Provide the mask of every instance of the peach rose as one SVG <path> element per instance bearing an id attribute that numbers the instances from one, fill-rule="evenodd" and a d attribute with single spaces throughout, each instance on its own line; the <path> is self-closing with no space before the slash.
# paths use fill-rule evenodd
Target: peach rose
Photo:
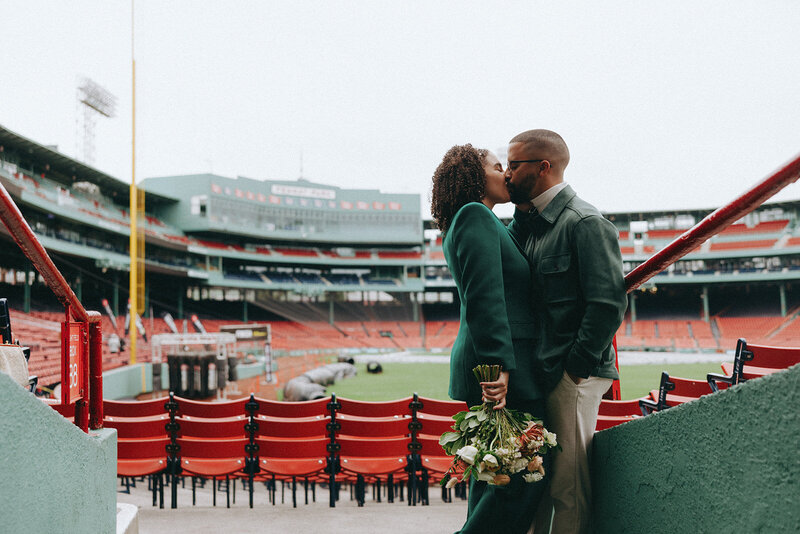
<path id="1" fill-rule="evenodd" d="M 538 471 L 540 467 L 542 467 L 543 460 L 541 456 L 536 456 L 528 463 L 527 470 L 530 472 Z"/>

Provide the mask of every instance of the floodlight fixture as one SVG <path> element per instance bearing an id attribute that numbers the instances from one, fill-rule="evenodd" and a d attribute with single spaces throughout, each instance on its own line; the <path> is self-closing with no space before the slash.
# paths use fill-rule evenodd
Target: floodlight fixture
<path id="1" fill-rule="evenodd" d="M 76 137 L 76 151 L 83 154 L 83 161 L 88 164 L 94 164 L 95 148 L 95 129 L 97 116 L 111 118 L 115 116 L 116 108 L 116 97 L 94 81 L 85 77 L 81 77 L 78 82 L 77 93 L 78 119 L 75 124 L 79 131 Z"/>
<path id="2" fill-rule="evenodd" d="M 115 116 L 116 106 L 116 97 L 111 93 L 89 78 L 83 78 L 82 83 L 78 89 L 80 102 L 103 116 L 110 118 Z"/>

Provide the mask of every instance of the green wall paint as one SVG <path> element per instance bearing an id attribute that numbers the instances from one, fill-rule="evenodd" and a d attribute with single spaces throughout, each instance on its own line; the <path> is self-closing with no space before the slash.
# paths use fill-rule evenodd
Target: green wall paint
<path id="1" fill-rule="evenodd" d="M 120 367 L 103 373 L 104 389 L 104 398 L 108 400 L 130 399 L 142 393 L 152 391 L 152 364 L 145 363 Z M 169 389 L 169 378 L 168 367 L 166 363 L 161 363 L 161 383 L 163 389 Z"/>
<path id="2" fill-rule="evenodd" d="M 51 408 L 20 387 L 5 374 L 0 373 L 0 493 L 3 503 L 0 507 L 0 532 L 26 532 L 55 531 L 67 533 L 114 533 L 116 528 L 116 430 L 107 429 L 87 435 Z"/>
<path id="3" fill-rule="evenodd" d="M 800 532 L 800 376 L 800 364 L 789 370 L 745 383 L 725 391 L 598 433 L 594 438 L 593 477 L 596 533 L 714 532 L 742 532 L 753 533 Z"/>

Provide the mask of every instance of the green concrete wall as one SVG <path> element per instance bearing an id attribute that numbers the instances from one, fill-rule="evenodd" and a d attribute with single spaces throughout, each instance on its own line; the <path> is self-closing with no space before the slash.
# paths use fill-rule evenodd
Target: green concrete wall
<path id="1" fill-rule="evenodd" d="M 771 533 L 800 532 L 800 369 L 798 365 L 785 371 L 749 382 L 596 434 L 594 441 L 593 471 L 595 531 L 599 533 L 722 532 Z"/>
<path id="2" fill-rule="evenodd" d="M 116 528 L 116 430 L 108 429 L 86 435 L 62 416 L 11 380 L 7 375 L 0 373 L 0 499 L 0 532 L 114 533 Z"/>
<path id="3" fill-rule="evenodd" d="M 142 393 L 153 391 L 152 364 L 145 363 L 120 367 L 103 373 L 104 389 L 104 398 L 108 400 L 130 399 Z M 162 389 L 169 389 L 169 378 L 168 367 L 166 363 L 162 363 L 161 379 Z"/>

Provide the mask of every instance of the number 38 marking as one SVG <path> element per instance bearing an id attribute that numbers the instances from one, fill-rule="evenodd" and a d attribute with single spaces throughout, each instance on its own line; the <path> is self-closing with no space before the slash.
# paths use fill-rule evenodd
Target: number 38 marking
<path id="1" fill-rule="evenodd" d="M 69 377 L 70 383 L 69 388 L 73 388 L 78 386 L 78 363 L 74 363 L 69 365 Z"/>

